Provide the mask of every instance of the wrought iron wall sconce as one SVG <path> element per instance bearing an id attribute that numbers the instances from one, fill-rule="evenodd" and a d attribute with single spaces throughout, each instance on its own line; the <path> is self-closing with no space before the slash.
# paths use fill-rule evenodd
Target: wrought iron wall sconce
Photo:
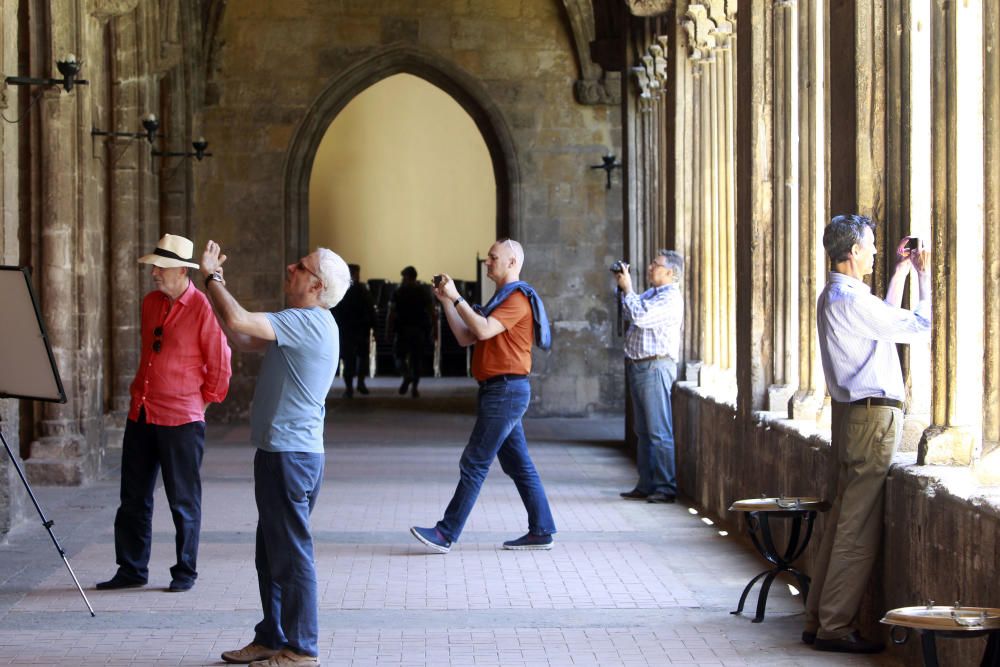
<path id="1" fill-rule="evenodd" d="M 67 92 L 71 92 L 75 85 L 87 85 L 89 81 L 76 78 L 82 66 L 82 61 L 77 61 L 75 55 L 69 53 L 64 60 L 57 61 L 56 65 L 59 72 L 64 76 L 60 79 L 12 76 L 4 78 L 7 85 L 21 85 L 60 86 Z"/>
<path id="2" fill-rule="evenodd" d="M 611 189 L 611 175 L 613 170 L 622 166 L 617 160 L 615 155 L 610 152 L 603 156 L 602 157 L 602 164 L 598 165 L 591 165 L 590 169 L 603 169 L 606 173 L 606 189 Z"/>
<path id="3" fill-rule="evenodd" d="M 117 137 L 133 139 L 146 139 L 151 146 L 156 138 L 159 127 L 159 122 L 154 114 L 150 113 L 143 117 L 142 122 L 143 132 L 113 132 L 100 130 L 96 128 L 92 128 L 91 136 L 98 136 Z"/>
<path id="4" fill-rule="evenodd" d="M 153 150 L 151 155 L 161 157 L 177 157 L 194 158 L 200 161 L 204 158 L 214 155 L 206 151 L 208 144 L 204 137 L 200 137 L 192 142 L 193 152 L 161 151 Z"/>

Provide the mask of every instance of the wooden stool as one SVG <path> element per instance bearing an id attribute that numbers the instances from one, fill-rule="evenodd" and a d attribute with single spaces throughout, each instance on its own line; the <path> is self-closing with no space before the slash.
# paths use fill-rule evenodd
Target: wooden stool
<path id="1" fill-rule="evenodd" d="M 957 602 L 954 607 L 934 606 L 932 601 L 925 606 L 897 608 L 887 612 L 881 623 L 893 626 L 890 635 L 894 644 L 901 645 L 909 639 L 909 630 L 914 629 L 920 634 L 923 659 L 925 667 L 938 667 L 936 644 L 936 637 L 957 638 L 968 638 L 990 636 L 982 665 L 993 665 L 1000 661 L 1000 635 L 996 634 L 1000 629 L 1000 608 L 962 607 Z M 903 628 L 903 633 L 900 637 L 896 631 Z"/>
<path id="2" fill-rule="evenodd" d="M 755 499 L 745 499 L 734 503 L 728 510 L 746 512 L 748 533 L 756 549 L 774 567 L 753 577 L 743 590 L 737 609 L 732 614 L 742 613 L 746 599 L 755 582 L 763 578 L 762 588 L 759 594 L 754 622 L 759 624 L 764 617 L 767 598 L 771 584 L 780 573 L 786 572 L 794 576 L 799 585 L 804 603 L 808 595 L 810 579 L 806 574 L 793 567 L 792 563 L 803 553 L 811 538 L 816 513 L 829 509 L 829 504 L 821 499 L 810 497 L 787 497 L 771 498 L 766 497 Z M 781 554 L 778 550 L 773 539 L 769 522 L 772 518 L 791 519 L 792 523 L 787 545 Z M 803 520 L 805 524 L 804 534 L 802 530 Z"/>

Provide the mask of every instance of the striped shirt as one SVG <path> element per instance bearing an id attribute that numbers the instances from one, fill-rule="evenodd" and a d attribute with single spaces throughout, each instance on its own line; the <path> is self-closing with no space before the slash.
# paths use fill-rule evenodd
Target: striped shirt
<path id="1" fill-rule="evenodd" d="M 667 285 L 648 289 L 640 295 L 632 292 L 622 296 L 622 301 L 631 323 L 625 335 L 624 350 L 626 357 L 630 359 L 639 359 L 656 356 L 668 356 L 675 362 L 679 360 L 680 348 L 680 331 L 683 320 L 684 301 L 681 291 L 675 282 Z"/>
<path id="2" fill-rule="evenodd" d="M 817 325 L 822 362 L 829 394 L 833 400 L 846 403 L 865 398 L 882 397 L 905 401 L 905 387 L 895 344 L 912 342 L 928 335 L 931 327 L 931 305 L 929 299 L 922 299 L 916 309 L 912 311 L 893 306 L 871 294 L 870 287 L 862 281 L 838 272 L 830 272 L 827 283 L 818 300 L 817 311 Z"/>

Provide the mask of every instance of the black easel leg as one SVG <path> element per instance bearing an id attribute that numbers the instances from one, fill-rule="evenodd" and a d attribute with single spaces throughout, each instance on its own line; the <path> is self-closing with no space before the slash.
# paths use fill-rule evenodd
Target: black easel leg
<path id="1" fill-rule="evenodd" d="M 96 615 L 75 574 L 71 567 L 64 551 L 61 547 L 53 533 L 51 528 L 54 522 L 46 518 L 40 506 L 35 497 L 28 481 L 7 442 L 3 435 L 2 430 L 0 430 L 0 439 L 25 488 L 41 519 L 43 527 L 47 530 L 50 537 L 55 547 L 60 555 L 78 590 L 85 602 L 92 617 Z"/>

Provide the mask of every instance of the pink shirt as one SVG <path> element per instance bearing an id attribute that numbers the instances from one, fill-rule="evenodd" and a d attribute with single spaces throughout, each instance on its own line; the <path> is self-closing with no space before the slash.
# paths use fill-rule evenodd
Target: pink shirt
<path id="1" fill-rule="evenodd" d="M 204 420 L 204 408 L 207 403 L 222 401 L 227 394 L 231 372 L 231 352 L 226 339 L 214 316 L 206 296 L 190 282 L 186 291 L 171 304 L 169 297 L 157 290 L 147 294 L 142 302 L 141 321 L 141 356 L 138 370 L 130 388 L 131 404 L 128 418 L 137 422 L 141 408 L 145 407 L 145 421 L 150 424 L 173 426 Z M 155 336 L 158 327 L 162 327 L 162 336 Z M 159 352 L 153 350 L 158 342 Z"/>

